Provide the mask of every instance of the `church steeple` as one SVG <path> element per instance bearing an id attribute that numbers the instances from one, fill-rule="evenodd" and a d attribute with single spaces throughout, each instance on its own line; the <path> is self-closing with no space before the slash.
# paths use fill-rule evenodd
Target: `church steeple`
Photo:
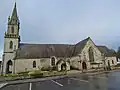
<path id="1" fill-rule="evenodd" d="M 8 73 L 12 71 L 13 68 L 9 68 L 9 64 L 8 66 L 6 66 L 9 61 L 10 59 L 10 61 L 14 61 L 15 50 L 16 51 L 19 47 L 20 41 L 19 28 L 20 30 L 19 25 L 20 25 L 17 13 L 16 3 L 15 3 L 12 13 L 12 15 L 8 17 L 8 24 L 6 32 L 5 30 L 4 41 L 4 57 L 3 68 L 2 72 L 4 73 Z M 14 63 L 13 66 L 14 68 Z"/>
<path id="2" fill-rule="evenodd" d="M 5 40 L 4 44 L 5 44 L 4 48 L 4 52 L 12 52 L 17 49 L 18 49 L 18 48 L 20 41 L 20 37 L 19 33 L 20 25 L 17 13 L 17 10 L 16 3 L 15 3 L 12 13 L 12 15 L 8 17 L 8 27 L 6 33 L 5 31 L 4 40 Z"/>
<path id="3" fill-rule="evenodd" d="M 11 19 L 9 16 L 8 24 L 16 25 L 19 24 L 19 20 L 17 14 L 17 12 L 16 1 L 13 9 Z"/>

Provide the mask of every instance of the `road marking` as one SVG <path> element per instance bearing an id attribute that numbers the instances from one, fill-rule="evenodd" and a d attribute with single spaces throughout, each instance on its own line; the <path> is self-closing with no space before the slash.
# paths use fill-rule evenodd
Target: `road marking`
<path id="1" fill-rule="evenodd" d="M 63 85 L 53 80 L 50 80 L 60 86 L 64 86 Z"/>
<path id="2" fill-rule="evenodd" d="M 32 90 L 32 83 L 30 81 L 29 90 Z"/>
<path id="3" fill-rule="evenodd" d="M 0 89 L 1 88 L 8 84 L 9 83 L 1 83 L 0 85 Z"/>
<path id="4" fill-rule="evenodd" d="M 75 78 L 71 78 L 69 79 L 76 80 L 80 80 L 78 81 L 89 83 L 89 81 L 80 79 Z"/>

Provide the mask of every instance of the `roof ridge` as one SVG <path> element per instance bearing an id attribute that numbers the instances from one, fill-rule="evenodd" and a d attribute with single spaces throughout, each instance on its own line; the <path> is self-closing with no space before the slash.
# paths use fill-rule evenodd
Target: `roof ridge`
<path id="1" fill-rule="evenodd" d="M 91 38 L 89 37 L 87 38 L 82 40 L 75 44 L 76 45 L 77 45 L 82 42 L 87 41 Z"/>
<path id="2" fill-rule="evenodd" d="M 50 43 L 52 44 L 39 43 L 21 43 L 19 44 L 30 45 L 75 45 L 73 44 L 54 44 Z"/>

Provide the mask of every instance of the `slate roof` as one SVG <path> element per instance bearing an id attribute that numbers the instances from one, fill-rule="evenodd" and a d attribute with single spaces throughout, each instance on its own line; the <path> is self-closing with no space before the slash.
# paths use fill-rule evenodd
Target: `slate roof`
<path id="1" fill-rule="evenodd" d="M 87 42 L 90 38 L 90 37 L 87 38 L 81 41 L 76 44 L 73 45 L 69 44 L 32 44 L 20 43 L 19 49 L 16 51 L 16 55 L 15 59 L 28 59 L 43 58 L 50 58 L 51 56 L 62 57 L 70 57 L 78 55 L 80 53 L 81 53 Z M 100 51 L 106 55 L 104 56 L 115 56 L 115 51 L 107 48 L 106 46 L 97 46 Z"/>
<path id="2" fill-rule="evenodd" d="M 107 48 L 106 46 L 97 46 L 98 48 L 101 52 L 101 53 L 105 53 L 103 54 L 108 57 L 115 56 L 116 56 L 116 54 L 115 50 Z"/>
<path id="3" fill-rule="evenodd" d="M 84 47 L 89 38 L 88 38 L 84 40 L 79 42 L 79 43 L 73 45 L 69 44 L 30 44 L 20 43 L 20 47 L 19 48 L 16 52 L 16 56 L 17 60 L 19 58 L 28 58 L 26 59 L 30 58 L 28 59 L 37 58 L 48 58 L 52 56 L 61 57 L 69 57 L 74 56 L 80 53 Z"/>
<path id="4" fill-rule="evenodd" d="M 90 37 L 87 38 L 79 42 L 75 45 L 75 50 L 74 55 L 81 53 L 87 42 L 90 38 Z"/>
<path id="5" fill-rule="evenodd" d="M 20 43 L 20 48 L 18 49 L 16 53 L 17 55 L 16 59 L 17 58 L 47 58 L 52 56 L 61 57 L 66 57 L 64 56 L 68 57 L 72 55 L 72 51 L 74 46 L 73 45 L 61 44 L 26 44 L 22 43 L 21 45 Z M 69 53 L 66 52 L 68 49 Z"/>

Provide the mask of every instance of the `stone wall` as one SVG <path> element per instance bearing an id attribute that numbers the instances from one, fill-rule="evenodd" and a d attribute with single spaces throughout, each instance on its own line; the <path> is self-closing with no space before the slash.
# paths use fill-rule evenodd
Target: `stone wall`
<path id="1" fill-rule="evenodd" d="M 108 60 L 110 62 L 110 66 L 114 66 L 117 65 L 117 58 L 115 57 L 105 57 L 105 63 L 107 67 L 108 65 Z"/>
<path id="2" fill-rule="evenodd" d="M 91 46 L 93 49 L 94 57 L 94 61 L 101 61 L 102 59 L 101 53 L 94 43 L 90 40 L 86 43 L 86 44 L 83 50 L 82 51 L 82 55 L 84 55 L 84 52 L 87 60 L 88 62 L 89 60 L 89 55 L 88 51 Z"/>
<path id="3" fill-rule="evenodd" d="M 14 46 L 15 46 L 17 50 L 18 46 L 19 39 L 13 38 L 4 38 L 4 52 L 13 52 L 14 48 L 15 50 Z M 13 49 L 10 49 L 9 46 L 10 41 L 14 42 L 13 43 Z"/>
<path id="4" fill-rule="evenodd" d="M 52 67 L 51 62 L 51 58 L 42 58 L 38 59 L 20 59 L 14 60 L 15 62 L 14 69 L 15 67 L 15 73 L 27 71 L 38 70 L 42 68 L 47 68 Z M 55 56 L 55 63 L 56 65 L 57 61 L 59 61 L 61 58 L 56 58 Z M 36 68 L 33 68 L 33 61 L 36 61 Z M 63 59 L 64 58 L 62 58 L 62 59 Z M 59 65 L 59 67 L 60 67 L 60 66 Z M 13 69 L 13 71 L 14 71 L 14 70 Z"/>
<path id="5" fill-rule="evenodd" d="M 91 46 L 93 48 L 94 58 L 94 62 L 100 63 L 101 61 L 102 63 L 102 58 L 101 53 L 94 43 L 90 40 L 88 40 L 88 41 L 83 49 L 80 54 L 77 55 L 79 56 L 72 57 L 70 61 L 71 61 L 71 66 L 80 70 L 82 69 L 82 63 L 85 62 L 87 66 L 87 69 L 91 69 L 93 66 L 90 64 L 89 55 L 88 51 Z M 93 65 L 96 67 L 98 67 L 98 65 Z M 102 67 L 102 65 L 99 66 Z"/>
<path id="6" fill-rule="evenodd" d="M 72 66 L 74 68 L 81 69 L 79 61 L 80 61 L 80 60 L 79 56 L 74 56 L 76 57 L 72 57 L 70 60 L 70 66 Z"/>
<path id="7" fill-rule="evenodd" d="M 15 69 L 15 73 L 20 72 L 28 71 L 37 70 L 41 69 L 42 67 L 46 67 L 46 68 L 50 66 L 50 59 L 48 58 L 43 58 L 41 59 L 19 59 L 15 60 L 15 67 L 14 65 Z M 33 68 L 33 61 L 36 61 L 36 68 Z"/>
<path id="8" fill-rule="evenodd" d="M 89 48 L 92 47 L 93 49 L 94 58 L 94 62 L 100 63 L 101 61 L 102 63 L 102 58 L 101 53 L 94 43 L 90 40 L 89 39 L 82 51 L 80 55 L 81 57 L 82 62 L 84 62 L 82 61 L 86 62 L 87 66 L 87 69 L 91 69 L 93 66 L 93 65 L 92 65 L 90 64 L 89 55 Z M 94 65 L 94 66 L 94 67 L 98 67 L 98 65 Z M 102 66 L 101 64 L 100 67 Z M 81 64 L 82 67 L 82 63 Z"/>

